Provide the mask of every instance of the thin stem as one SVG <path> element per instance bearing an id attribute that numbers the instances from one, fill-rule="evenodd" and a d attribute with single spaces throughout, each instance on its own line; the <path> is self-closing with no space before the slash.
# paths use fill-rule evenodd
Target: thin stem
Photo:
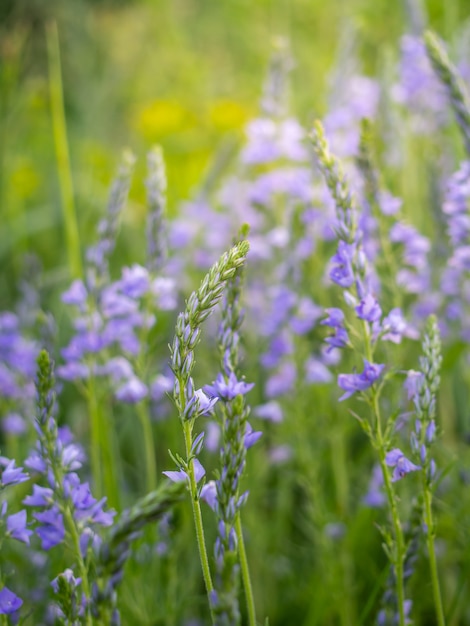
<path id="1" fill-rule="evenodd" d="M 427 544 L 429 556 L 432 585 L 437 621 L 438 626 L 445 626 L 445 620 L 441 595 L 436 556 L 435 552 L 434 539 L 435 533 L 432 512 L 432 495 L 428 486 L 425 473 L 423 469 L 422 475 L 423 481 L 424 505 L 424 517 L 427 530 Z"/>
<path id="2" fill-rule="evenodd" d="M 245 547 L 241 519 L 240 513 L 238 511 L 235 522 L 235 527 L 237 536 L 238 544 L 239 561 L 240 561 L 242 579 L 245 592 L 246 603 L 248 616 L 248 622 L 249 626 L 256 626 L 256 618 L 254 598 L 251 581 L 248 562 Z"/>
<path id="3" fill-rule="evenodd" d="M 377 393 L 373 391 L 372 405 L 376 420 L 376 442 L 379 453 L 379 459 L 384 481 L 385 488 L 392 518 L 395 536 L 395 551 L 393 564 L 395 569 L 395 580 L 397 597 L 399 621 L 400 626 L 406 626 L 404 602 L 405 598 L 404 593 L 403 573 L 404 549 L 404 538 L 396 504 L 396 500 L 392 485 L 390 476 L 385 459 L 386 455 L 384 447 L 384 443 L 381 422 L 380 410 L 378 403 Z"/>
<path id="4" fill-rule="evenodd" d="M 69 506 L 65 506 L 64 515 L 73 544 L 75 554 L 77 559 L 84 596 L 88 599 L 90 598 L 90 589 L 88 579 L 88 572 L 81 553 L 79 533 L 78 534 L 74 518 Z M 86 622 L 87 626 L 92 626 L 91 617 L 89 611 L 86 611 Z"/>
<path id="5" fill-rule="evenodd" d="M 403 533 L 397 508 L 395 494 L 393 489 L 389 472 L 385 459 L 386 455 L 382 429 L 382 421 L 378 399 L 379 395 L 376 389 L 372 388 L 371 404 L 375 420 L 375 444 L 379 453 L 379 459 L 389 506 L 391 514 L 395 537 L 395 551 L 393 564 L 395 569 L 395 580 L 397 597 L 399 621 L 399 626 L 405 626 L 405 622 L 403 567 L 405 549 Z M 363 321 L 364 344 L 367 359 L 372 362 L 373 352 L 367 323 Z"/>
<path id="6" fill-rule="evenodd" d="M 87 392 L 88 407 L 90 413 L 91 435 L 91 457 L 92 473 L 95 484 L 95 487 L 99 497 L 107 496 L 109 506 L 120 510 L 120 496 L 117 478 L 117 461 L 113 452 L 113 443 L 115 442 L 114 429 L 106 423 L 106 417 L 103 413 L 97 400 L 94 380 L 91 376 L 88 381 Z"/>
<path id="7" fill-rule="evenodd" d="M 47 41 L 49 72 L 49 83 L 52 121 L 60 188 L 61 192 L 66 244 L 71 276 L 79 279 L 83 274 L 81 258 L 79 233 L 75 208 L 73 184 L 71 172 L 64 106 L 58 30 L 56 22 L 51 22 L 47 28 Z"/>
<path id="8" fill-rule="evenodd" d="M 86 396 L 87 400 L 90 422 L 91 446 L 90 454 L 91 462 L 91 467 L 94 484 L 98 497 L 103 496 L 103 482 L 101 456 L 100 419 L 98 406 L 94 389 L 93 381 L 90 379 L 88 383 Z"/>
<path id="9" fill-rule="evenodd" d="M 155 490 L 157 485 L 157 466 L 156 462 L 154 444 L 152 426 L 149 414 L 145 404 L 142 402 L 137 405 L 137 412 L 142 426 L 144 441 L 146 485 L 146 493 L 148 493 Z"/>
<path id="10" fill-rule="evenodd" d="M 203 576 L 209 601 L 212 623 L 215 624 L 215 617 L 213 613 L 211 595 L 214 589 L 211 576 L 204 535 L 202 515 L 200 507 L 196 480 L 195 476 L 193 458 L 188 465 L 188 471 L 191 501 L 197 541 Z M 187 458 L 190 458 L 192 446 L 192 424 L 188 419 L 183 425 L 186 452 Z"/>

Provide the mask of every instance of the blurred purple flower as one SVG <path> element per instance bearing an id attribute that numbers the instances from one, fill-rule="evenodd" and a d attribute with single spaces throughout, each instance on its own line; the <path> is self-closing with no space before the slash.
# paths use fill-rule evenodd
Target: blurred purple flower
<path id="1" fill-rule="evenodd" d="M 123 385 L 119 387 L 115 393 L 116 400 L 131 404 L 136 404 L 145 398 L 148 394 L 148 388 L 141 380 L 136 377 L 133 377 L 126 381 Z"/>
<path id="2" fill-rule="evenodd" d="M 381 308 L 376 298 L 369 293 L 362 299 L 359 305 L 355 308 L 357 315 L 357 317 L 371 323 L 376 322 L 381 318 L 382 312 Z"/>
<path id="3" fill-rule="evenodd" d="M 342 240 L 341 239 L 338 243 L 337 253 L 332 258 L 332 262 L 334 265 L 330 272 L 330 278 L 337 284 L 344 288 L 350 288 L 354 283 L 354 276 L 352 264 L 353 256 L 356 250 L 356 244 L 349 244 Z"/>
<path id="4" fill-rule="evenodd" d="M 279 403 L 275 401 L 271 401 L 264 404 L 258 406 L 253 410 L 253 414 L 257 417 L 261 418 L 274 423 L 280 423 L 283 419 L 283 411 Z"/>
<path id="5" fill-rule="evenodd" d="M 1 427 L 4 433 L 7 433 L 16 435 L 20 435 L 25 433 L 27 429 L 26 421 L 19 413 L 11 412 L 4 416 L 1 422 Z"/>
<path id="6" fill-rule="evenodd" d="M 84 284 L 81 280 L 76 280 L 72 282 L 72 283 L 68 290 L 62 293 L 61 299 L 65 304 L 74 305 L 79 307 L 83 307 L 86 302 L 88 296 L 86 288 Z"/>
<path id="7" fill-rule="evenodd" d="M 140 298 L 149 290 L 150 284 L 150 279 L 148 270 L 145 267 L 135 264 L 130 267 L 124 267 L 122 271 L 122 277 L 119 283 L 120 289 L 124 295 L 134 299 Z"/>

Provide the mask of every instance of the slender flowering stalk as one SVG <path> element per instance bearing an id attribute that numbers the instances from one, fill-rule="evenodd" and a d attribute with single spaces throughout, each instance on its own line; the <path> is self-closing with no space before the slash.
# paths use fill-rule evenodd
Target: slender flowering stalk
<path id="1" fill-rule="evenodd" d="M 382 386 L 377 385 L 385 366 L 373 362 L 374 349 L 379 338 L 385 338 L 391 325 L 387 318 L 381 323 L 382 311 L 372 291 L 367 259 L 361 245 L 362 232 L 358 229 L 354 203 L 347 179 L 343 174 L 339 162 L 330 152 L 321 123 L 316 122 L 311 137 L 319 165 L 336 206 L 338 247 L 336 255 L 332 259 L 334 265 L 330 272 L 330 278 L 344 289 L 345 302 L 354 310 L 362 332 L 362 340 L 357 352 L 362 353 L 364 364 L 363 373 L 339 374 L 338 383 L 344 393 L 340 400 L 344 400 L 359 392 L 372 410 L 372 423 L 359 417 L 360 422 L 378 453 L 386 493 L 394 530 L 394 538 L 388 537 L 387 552 L 395 571 L 395 585 L 398 608 L 399 626 L 405 626 L 406 620 L 403 567 L 405 555 L 405 542 L 397 506 L 397 498 L 393 488 L 388 466 L 398 466 L 403 475 L 412 469 L 409 465 L 404 466 L 405 456 L 398 450 L 388 451 L 392 420 L 388 420 L 385 431 L 379 403 Z M 343 345 L 347 345 L 348 330 L 341 310 L 331 308 L 326 324 L 342 332 Z M 352 328 L 356 336 L 360 336 L 356 329 Z"/>
<path id="2" fill-rule="evenodd" d="M 466 151 L 470 156 L 470 97 L 463 81 L 454 65 L 451 62 L 446 51 L 443 43 L 433 31 L 427 31 L 424 36 L 424 40 L 428 56 L 435 72 L 447 91 L 449 99 L 464 140 Z"/>
<path id="3" fill-rule="evenodd" d="M 424 354 L 420 359 L 420 375 L 416 379 L 416 391 L 413 397 L 416 417 L 415 430 L 411 436 L 412 447 L 421 464 L 421 473 L 424 504 L 423 519 L 426 535 L 437 624 L 441 626 L 445 626 L 445 620 L 440 588 L 434 542 L 436 532 L 432 509 L 432 502 L 436 471 L 436 464 L 430 453 L 436 438 L 436 396 L 440 383 L 440 372 L 442 361 L 440 336 L 436 318 L 432 315 L 428 321 L 423 342 L 423 350 Z"/>
<path id="4" fill-rule="evenodd" d="M 33 515 L 39 523 L 36 531 L 41 539 L 43 549 L 47 551 L 66 540 L 73 554 L 80 576 L 79 580 L 73 587 L 81 584 L 83 598 L 84 624 L 92 624 L 89 604 L 91 596 L 89 572 L 86 556 L 91 543 L 99 542 L 99 538 L 93 529 L 94 525 L 111 526 L 114 513 L 103 511 L 106 497 L 99 501 L 93 498 L 88 483 L 81 483 L 76 471 L 82 466 L 83 454 L 80 447 L 70 441 L 70 437 L 60 433 L 53 415 L 55 404 L 53 365 L 48 353 L 43 349 L 38 358 L 37 389 L 38 396 L 36 429 L 38 434 L 37 448 L 26 461 L 27 466 L 46 477 L 50 487 L 34 486 L 33 494 L 29 495 L 23 502 L 29 506 L 39 507 L 43 510 Z"/>
<path id="5" fill-rule="evenodd" d="M 205 395 L 196 392 L 191 374 L 194 366 L 194 350 L 199 341 L 202 323 L 210 314 L 221 298 L 226 283 L 244 263 L 249 247 L 248 241 L 242 241 L 234 246 L 220 258 L 204 278 L 199 289 L 191 294 L 187 302 L 186 310 L 178 315 L 174 338 L 171 348 L 171 366 L 175 376 L 175 382 L 173 396 L 183 428 L 186 453 L 185 469 L 188 480 L 200 558 L 206 589 L 210 603 L 212 620 L 214 621 L 212 605 L 213 584 L 206 550 L 195 467 L 195 454 L 200 447 L 198 442 L 200 438 L 193 442 L 193 430 L 195 421 L 198 416 L 205 413 L 208 407 L 204 406 Z"/>
<path id="6" fill-rule="evenodd" d="M 37 387 L 37 420 L 40 450 L 44 463 L 44 470 L 50 470 L 52 481 L 52 490 L 47 490 L 48 494 L 41 498 L 35 489 L 35 494 L 24 501 L 28 504 L 37 504 L 41 500 L 48 503 L 54 489 L 59 497 L 59 503 L 44 513 L 37 513 L 34 517 L 43 524 L 42 529 L 43 546 L 47 549 L 59 543 L 64 537 L 66 528 L 71 540 L 71 546 L 79 569 L 84 597 L 88 600 L 90 596 L 90 591 L 87 568 L 82 554 L 79 531 L 74 519 L 72 504 L 66 495 L 65 490 L 63 459 L 62 451 L 58 445 L 57 430 L 56 424 L 52 415 L 55 401 L 53 364 L 47 352 L 43 349 L 38 358 Z M 91 619 L 86 608 L 87 617 L 85 623 L 91 625 Z"/>
<path id="7" fill-rule="evenodd" d="M 27 529 L 27 516 L 25 510 L 21 510 L 17 513 L 7 516 L 8 501 L 2 497 L 1 501 L 0 516 L 0 553 L 1 551 L 4 538 L 11 538 L 29 545 L 29 537 L 33 534 L 31 530 Z M 4 489 L 29 480 L 29 476 L 24 472 L 22 467 L 15 467 L 16 462 L 5 457 L 0 457 L 0 495 L 3 496 Z M 7 620 L 3 616 L 18 611 L 23 604 L 23 600 L 19 597 L 4 584 L 0 590 L 0 623 L 5 625 Z M 3 581 L 3 573 L 0 568 L 0 581 Z"/>
<path id="8" fill-rule="evenodd" d="M 293 66 L 293 62 L 291 56 L 288 46 L 288 42 L 283 38 L 280 37 L 273 41 L 273 50 L 267 76 L 264 87 L 261 103 L 261 108 L 264 115 L 280 118 L 286 115 L 288 108 L 288 79 L 289 73 Z"/>
<path id="9" fill-rule="evenodd" d="M 239 567 L 237 561 L 237 553 L 240 562 L 247 606 L 249 625 L 256 626 L 255 609 L 248 564 L 244 544 L 240 513 L 241 507 L 246 500 L 247 493 L 240 496 L 239 489 L 240 482 L 246 463 L 246 450 L 260 434 L 251 432 L 247 435 L 249 409 L 245 400 L 245 395 L 254 385 L 237 380 L 239 357 L 240 327 L 243 320 L 243 313 L 240 306 L 240 298 L 243 268 L 240 268 L 228 282 L 222 308 L 222 318 L 218 333 L 222 372 L 213 385 L 203 388 L 209 395 L 219 398 L 218 404 L 222 415 L 222 446 L 220 454 L 220 472 L 214 484 L 209 483 L 205 490 L 215 486 L 215 495 L 211 503 L 218 519 L 218 535 L 215 547 L 216 577 L 213 598 L 213 609 L 217 625 L 222 626 L 236 625 L 240 623 L 238 592 Z"/>
<path id="10" fill-rule="evenodd" d="M 86 281 L 74 281 L 62 298 L 64 302 L 78 307 L 81 315 L 75 322 L 77 333 L 63 353 L 68 362 L 66 366 L 59 368 L 58 373 L 62 378 L 70 379 L 85 378 L 84 393 L 87 400 L 90 419 L 91 445 L 91 463 L 94 482 L 98 495 L 107 494 L 113 506 L 119 507 L 119 493 L 117 476 L 119 463 L 114 447 L 115 434 L 112 430 L 99 401 L 96 381 L 97 373 L 97 354 L 107 348 L 114 338 L 113 334 L 120 337 L 122 344 L 132 334 L 132 324 L 122 325 L 123 299 L 112 287 L 109 272 L 109 258 L 115 246 L 120 216 L 128 196 L 135 159 L 131 152 L 125 151 L 110 190 L 106 213 L 98 225 L 98 241 L 87 249 Z M 115 326 L 121 322 L 121 327 L 113 332 L 111 322 L 104 328 L 105 321 L 113 316 L 113 311 L 117 311 Z"/>
<path id="11" fill-rule="evenodd" d="M 151 270 L 157 270 L 161 268 L 165 260 L 167 254 L 164 227 L 164 218 L 166 206 L 166 194 L 167 184 L 165 168 L 162 151 L 160 147 L 156 146 L 148 153 L 147 160 L 148 171 L 147 188 L 148 215 L 147 220 L 147 267 Z"/>
<path id="12" fill-rule="evenodd" d="M 119 219 L 128 197 L 132 174 L 135 162 L 135 156 L 129 151 L 124 151 L 117 174 L 113 181 L 110 193 L 105 217 L 101 221 L 98 226 L 99 239 L 94 246 L 89 247 L 86 255 L 88 264 L 87 273 L 87 287 L 99 297 L 100 292 L 109 282 L 109 257 L 114 248 L 119 224 Z"/>
<path id="13" fill-rule="evenodd" d="M 355 240 L 357 228 L 355 212 L 351 193 L 346 178 L 338 161 L 330 152 L 321 122 L 316 121 L 312 132 L 310 136 L 316 153 L 318 158 L 318 163 L 335 204 L 337 216 L 337 224 L 336 229 L 339 239 L 348 244 L 352 244 Z"/>
<path id="14" fill-rule="evenodd" d="M 383 212 L 380 210 L 381 200 L 381 196 L 379 176 L 373 160 L 372 149 L 372 141 L 371 124 L 369 120 L 363 119 L 361 125 L 361 133 L 359 147 L 359 151 L 356 162 L 364 181 L 364 195 L 371 209 L 371 212 L 377 223 L 378 227 L 378 236 L 381 254 L 377 257 L 377 265 L 384 270 L 388 279 L 386 283 L 387 287 L 392 293 L 395 306 L 400 306 L 402 298 L 401 293 L 394 279 L 397 272 L 397 265 L 395 256 L 393 255 L 390 238 L 387 230 Z"/>

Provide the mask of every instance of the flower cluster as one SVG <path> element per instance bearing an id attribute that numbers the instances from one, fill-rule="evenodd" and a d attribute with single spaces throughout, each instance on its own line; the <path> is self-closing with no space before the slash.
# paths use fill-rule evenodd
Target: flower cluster
<path id="1" fill-rule="evenodd" d="M 32 532 L 27 526 L 27 517 L 26 510 L 23 509 L 13 514 L 7 515 L 8 501 L 2 497 L 0 513 L 0 546 L 5 538 L 10 538 L 29 545 L 30 539 Z M 29 475 L 23 471 L 23 467 L 16 467 L 16 461 L 4 457 L 0 457 L 0 495 L 7 488 L 24 482 L 29 480 Z M 0 590 L 0 615 L 5 615 L 12 614 L 18 611 L 23 604 L 23 600 L 19 597 L 4 584 Z"/>
<path id="2" fill-rule="evenodd" d="M 69 429 L 58 429 L 54 416 L 55 404 L 53 365 L 47 352 L 43 350 L 38 357 L 37 390 L 38 398 L 36 427 L 38 438 L 36 447 L 24 464 L 35 474 L 42 475 L 47 485 L 33 484 L 33 492 L 24 499 L 24 504 L 40 510 L 32 515 L 38 523 L 35 530 L 41 541 L 42 549 L 47 551 L 65 541 L 71 546 L 80 574 L 85 606 L 90 599 L 86 568 L 84 564 L 88 549 L 96 549 L 100 542 L 100 538 L 96 531 L 96 527 L 106 527 L 112 524 L 115 513 L 104 509 L 106 497 L 98 501 L 93 497 L 88 482 L 82 483 L 77 472 L 82 466 L 84 454 L 80 446 L 74 443 Z"/>
<path id="3" fill-rule="evenodd" d="M 240 303 L 242 272 L 240 268 L 228 282 L 222 308 L 222 319 L 218 331 L 221 371 L 212 385 L 206 385 L 204 391 L 209 395 L 217 398 L 221 416 L 222 445 L 220 452 L 220 468 L 216 480 L 210 482 L 203 488 L 201 495 L 209 504 L 216 514 L 218 533 L 215 545 L 216 582 L 211 601 L 217 624 L 239 623 L 240 617 L 238 602 L 238 570 L 237 555 L 239 548 L 239 543 L 243 538 L 240 533 L 241 526 L 237 526 L 241 507 L 246 501 L 248 493 L 239 494 L 240 482 L 246 465 L 246 452 L 261 436 L 262 432 L 254 432 L 247 421 L 249 410 L 244 397 L 253 387 L 254 383 L 247 383 L 237 378 L 239 359 L 240 329 L 243 319 L 243 313 Z"/>
<path id="4" fill-rule="evenodd" d="M 26 430 L 25 416 L 30 412 L 34 394 L 34 384 L 35 362 L 38 352 L 38 348 L 35 342 L 25 338 L 21 329 L 20 321 L 17 315 L 11 312 L 0 312 L 0 395 L 2 399 L 1 408 L 3 413 L 2 424 L 2 431 L 14 434 L 20 434 Z"/>
<path id="5" fill-rule="evenodd" d="M 123 269 L 121 279 L 103 288 L 97 307 L 93 302 L 83 282 L 77 279 L 62 296 L 62 301 L 77 308 L 78 314 L 74 321 L 75 333 L 67 347 L 61 352 L 67 363 L 57 369 L 57 374 L 62 378 L 68 380 L 83 380 L 91 377 L 105 377 L 110 381 L 117 399 L 124 402 L 135 403 L 147 396 L 149 392 L 148 386 L 139 378 L 130 360 L 135 360 L 142 348 L 139 336 L 140 332 L 150 330 L 155 323 L 155 315 L 148 311 L 173 309 L 176 305 L 175 288 L 174 282 L 170 279 L 159 277 L 153 279 L 146 268 L 137 264 Z M 113 349 L 117 352 L 117 356 L 109 357 Z"/>
<path id="6" fill-rule="evenodd" d="M 467 288 L 467 284 L 470 267 L 470 217 L 468 213 L 468 204 L 470 197 L 470 161 L 464 161 L 460 166 L 459 170 L 452 175 L 447 184 L 443 207 L 443 211 L 447 220 L 447 231 L 451 248 L 451 253 L 441 278 L 441 289 L 446 298 L 446 317 L 450 325 L 457 327 L 465 341 L 470 340 L 470 328 L 468 320 L 468 306 L 470 302 L 470 295 Z"/>
<path id="7" fill-rule="evenodd" d="M 421 39 L 412 35 L 403 35 L 401 42 L 401 50 L 402 56 L 401 60 L 399 81 L 393 86 L 392 97 L 410 113 L 410 119 L 411 129 L 418 134 L 426 134 L 435 130 L 447 121 L 447 111 L 445 91 L 436 76 L 426 53 L 425 45 Z"/>

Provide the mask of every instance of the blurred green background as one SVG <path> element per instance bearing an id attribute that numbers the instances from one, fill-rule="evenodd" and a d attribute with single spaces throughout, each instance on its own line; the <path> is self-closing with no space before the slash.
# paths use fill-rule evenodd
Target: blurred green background
<path id="1" fill-rule="evenodd" d="M 145 152 L 157 142 L 163 146 L 168 166 L 170 212 L 198 186 L 218 150 L 229 140 L 241 141 L 244 123 L 256 113 L 273 39 L 280 35 L 288 38 L 296 64 L 292 76 L 292 110 L 305 124 L 326 110 L 327 78 L 344 38 L 354 32 L 359 57 L 367 74 L 377 75 L 387 55 L 398 55 L 399 36 L 410 28 L 410 17 L 418 3 L 386 0 L 163 0 L 0 0 L 0 309 L 5 308 L 14 294 L 24 252 L 36 251 L 52 282 L 65 277 L 50 270 L 66 265 L 59 182 L 51 121 L 46 36 L 46 25 L 54 21 L 58 24 L 66 118 L 75 201 L 82 240 L 88 240 L 105 205 L 108 187 L 123 147 L 130 147 L 139 158 L 125 229 L 130 242 L 142 225 L 144 212 Z M 451 43 L 453 35 L 470 15 L 469 0 L 429 0 L 424 8 L 429 24 Z"/>

